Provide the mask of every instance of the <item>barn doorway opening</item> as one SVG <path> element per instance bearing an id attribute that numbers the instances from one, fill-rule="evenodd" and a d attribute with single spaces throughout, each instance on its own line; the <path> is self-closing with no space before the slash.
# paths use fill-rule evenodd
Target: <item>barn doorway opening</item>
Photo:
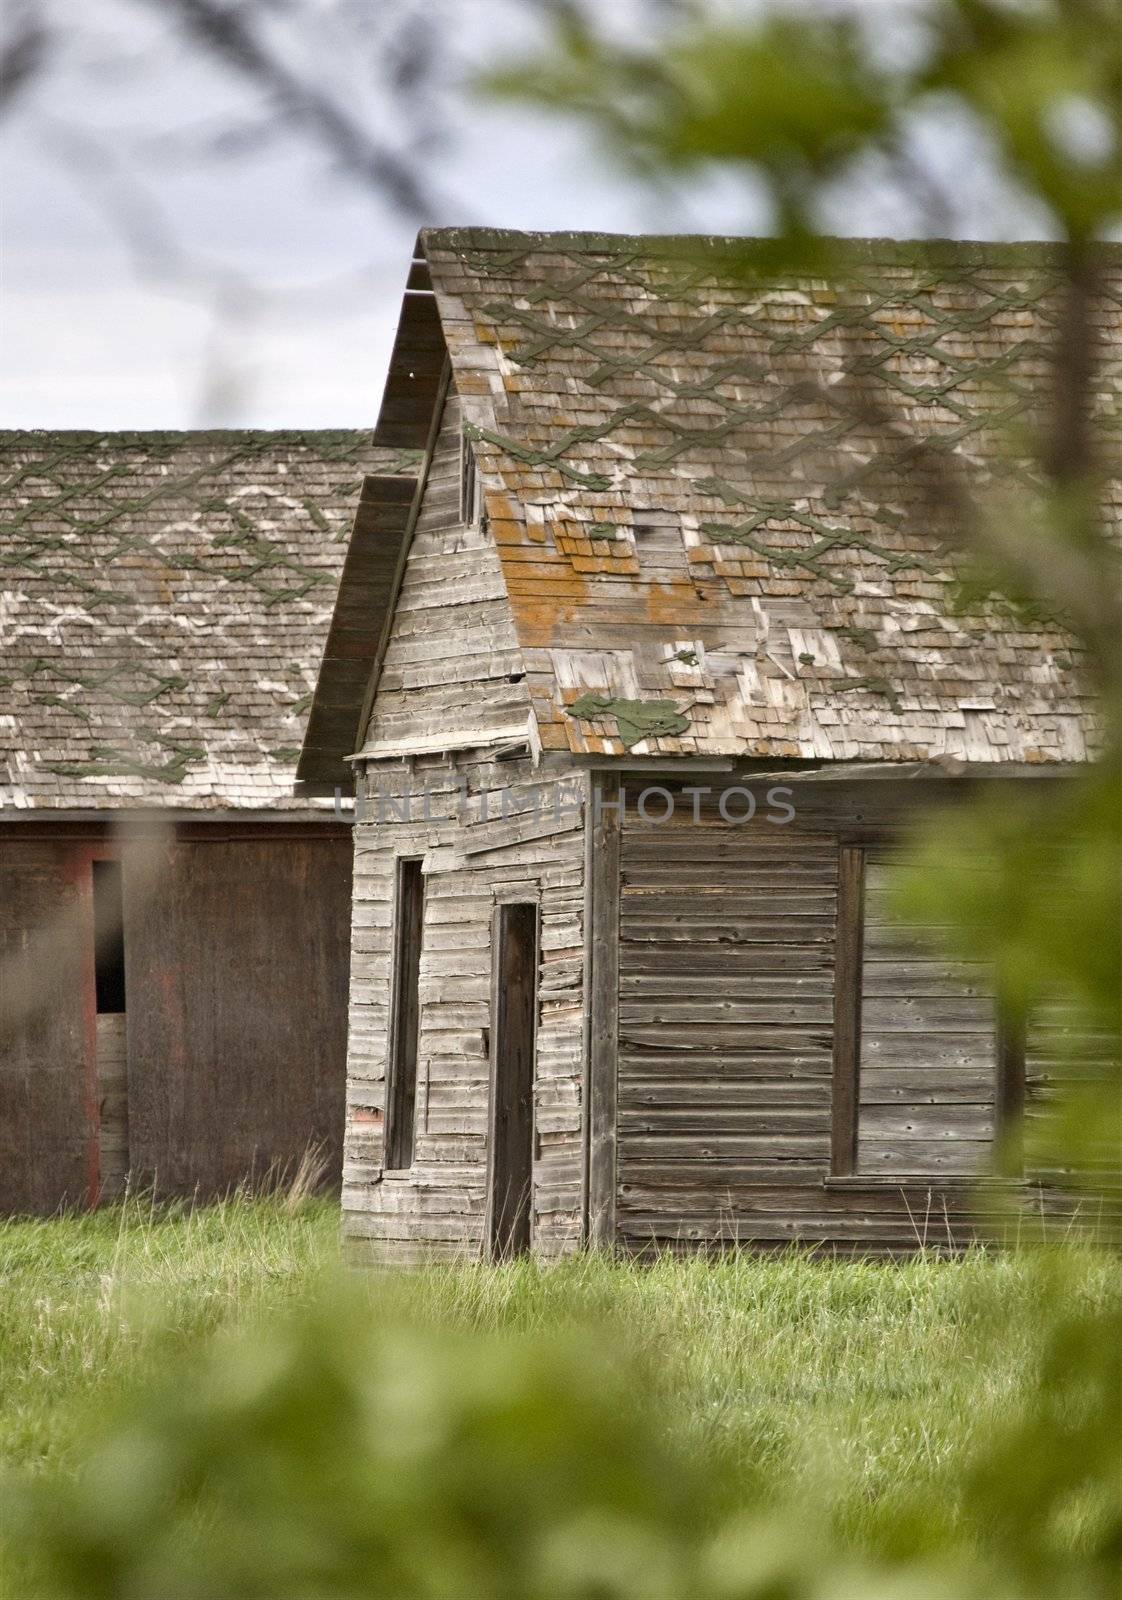
<path id="1" fill-rule="evenodd" d="M 125 959 L 123 891 L 121 863 L 111 859 L 95 859 L 92 863 L 95 954 L 96 1032 L 96 1069 L 98 1112 L 98 1199 L 105 1200 L 120 1194 L 125 1187 L 129 1166 Z"/>
<path id="2" fill-rule="evenodd" d="M 534 1136 L 533 1092 L 539 955 L 538 908 L 535 902 L 501 904 L 495 914 L 492 1010 L 492 1074 L 490 1152 L 489 1247 L 492 1259 L 503 1259 L 528 1251 L 531 1245 Z"/>

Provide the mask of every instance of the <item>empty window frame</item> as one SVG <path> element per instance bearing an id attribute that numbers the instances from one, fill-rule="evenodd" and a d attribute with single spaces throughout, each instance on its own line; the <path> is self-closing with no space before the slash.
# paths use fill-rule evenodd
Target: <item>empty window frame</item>
<path id="1" fill-rule="evenodd" d="M 424 887 L 421 858 L 399 858 L 397 863 L 393 931 L 393 968 L 386 1115 L 384 1167 L 388 1170 L 403 1170 L 411 1167 L 414 1158 L 419 1039 L 419 981 L 423 933 Z"/>
<path id="2" fill-rule="evenodd" d="M 994 1139 L 1019 1113 L 1023 1102 L 1024 1040 L 1000 1022 L 991 971 L 982 963 L 949 958 L 935 928 L 901 925 L 890 915 L 889 902 L 901 861 L 885 851 L 854 844 L 840 851 L 836 958 L 832 1170 L 837 1175 L 938 1178 L 974 1175 L 988 1167 Z"/>

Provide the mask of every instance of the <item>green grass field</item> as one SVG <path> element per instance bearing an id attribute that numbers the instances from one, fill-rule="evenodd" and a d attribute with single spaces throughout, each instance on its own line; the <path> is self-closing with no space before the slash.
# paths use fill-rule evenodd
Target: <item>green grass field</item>
<path id="1" fill-rule="evenodd" d="M 527 1261 L 496 1269 L 471 1265 L 359 1276 L 362 1315 L 413 1329 L 537 1336 L 570 1329 L 634 1360 L 653 1409 L 677 1446 L 719 1463 L 730 1498 L 814 1506 L 851 1551 L 890 1558 L 905 1531 L 911 1548 L 955 1545 L 961 1532 L 969 1465 L 982 1444 L 1025 1405 L 1039 1360 L 1049 1274 L 1030 1256 L 990 1256 L 979 1251 L 953 1261 L 925 1255 L 899 1265 L 821 1260 L 804 1254 L 626 1265 L 585 1257 L 543 1271 Z M 220 1331 L 264 1329 L 341 1294 L 336 1210 L 326 1202 L 238 1199 L 198 1210 L 156 1211 L 139 1201 L 74 1218 L 0 1224 L 0 1457 L 15 1481 L 77 1473 L 107 1415 Z M 1115 1263 L 1106 1256 L 1065 1252 L 1065 1293 L 1073 1314 L 1107 1306 L 1116 1288 Z M 14 1579 L 0 1556 L 0 1595 L 21 1593 Z"/>

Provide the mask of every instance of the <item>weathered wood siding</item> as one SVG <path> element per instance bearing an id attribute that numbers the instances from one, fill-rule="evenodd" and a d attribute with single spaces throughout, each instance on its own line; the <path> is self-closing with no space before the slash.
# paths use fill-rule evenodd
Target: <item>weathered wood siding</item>
<path id="1" fill-rule="evenodd" d="M 447 397 L 424 487 L 422 502 L 407 557 L 366 738 L 366 745 L 418 741 L 449 730 L 489 730 L 527 723 L 530 708 L 523 667 L 493 539 L 485 528 L 460 521 L 461 421 L 459 401 L 453 389 Z"/>
<path id="2" fill-rule="evenodd" d="M 90 1135 L 86 1075 L 87 1030 L 93 1026 L 91 912 L 89 896 L 81 872 L 82 854 L 74 841 L 20 840 L 9 834 L 0 839 L 0 1049 L 0 1212 L 48 1213 L 61 1205 L 81 1205 L 87 1198 L 90 1180 Z M 37 937 L 51 927 L 54 970 L 50 984 L 41 986 L 43 959 L 31 959 L 33 987 L 25 990 L 18 976 L 21 959 L 33 951 Z M 88 944 L 91 960 L 83 959 Z"/>
<path id="3" fill-rule="evenodd" d="M 782 825 L 765 821 L 767 784 L 746 784 L 758 795 L 758 815 L 747 824 L 722 820 L 715 793 L 698 802 L 680 790 L 672 819 L 659 827 L 642 823 L 634 804 L 643 780 L 633 776 L 621 845 L 617 1193 L 617 1236 L 623 1248 L 695 1248 L 735 1242 L 771 1247 L 789 1240 L 822 1241 L 841 1249 L 880 1251 L 964 1242 L 982 1219 L 975 1194 L 945 1176 L 947 1130 L 931 1127 L 932 1176 L 904 1176 L 892 1113 L 882 1106 L 899 1073 L 945 1074 L 946 1087 L 926 1114 L 958 1126 L 962 1105 L 973 1104 L 971 1133 L 992 1115 L 992 1089 L 975 1093 L 980 1067 L 979 1018 L 986 1011 L 992 1042 L 993 1006 L 944 969 L 908 972 L 891 957 L 874 872 L 870 992 L 863 1008 L 870 1031 L 866 1060 L 893 1056 L 888 1066 L 873 1066 L 858 1114 L 873 1119 L 863 1158 L 879 1164 L 892 1152 L 891 1170 L 835 1178 L 830 1170 L 838 851 L 853 839 L 883 840 L 915 808 L 915 785 L 791 782 L 797 817 Z M 927 1026 L 937 1014 L 944 1024 L 968 1021 L 962 1050 Z M 739 817 L 746 807 L 739 798 L 729 811 Z"/>
<path id="4" fill-rule="evenodd" d="M 496 762 L 484 758 L 431 756 L 417 759 L 408 773 L 398 764 L 370 768 L 365 785 L 366 820 L 356 823 L 348 1105 L 343 1197 L 345 1234 L 356 1258 L 398 1261 L 477 1254 L 483 1250 L 487 1197 L 487 1134 L 489 1121 L 492 937 L 495 904 L 504 899 L 540 903 L 541 950 L 534 1088 L 533 1250 L 548 1258 L 574 1247 L 579 1240 L 582 1173 L 581 1095 L 583 935 L 583 824 L 578 788 L 553 812 L 558 793 L 552 772 L 532 769 L 528 760 Z M 395 858 L 400 854 L 426 857 L 414 1162 L 408 1171 L 382 1172 L 391 987 Z"/>
<path id="5" fill-rule="evenodd" d="M 350 840 L 345 827 L 315 831 L 279 824 L 249 834 L 217 825 L 200 826 L 172 846 L 153 893 L 142 894 L 125 858 L 125 930 L 129 1083 L 128 1124 L 133 1175 L 167 1193 L 213 1194 L 275 1166 L 293 1166 L 310 1144 L 320 1144 L 335 1175 L 340 1164 L 344 1081 Z"/>
<path id="6" fill-rule="evenodd" d="M 665 826 L 645 825 L 631 808 L 624 821 L 621 855 L 617 1224 L 621 1243 L 698 1243 L 743 1236 L 754 1241 L 779 1241 L 817 1225 L 807 1195 L 821 1212 L 820 1188 L 829 1157 L 836 842 L 827 832 L 765 823 L 729 824 L 708 804 L 694 822 L 687 799 Z"/>

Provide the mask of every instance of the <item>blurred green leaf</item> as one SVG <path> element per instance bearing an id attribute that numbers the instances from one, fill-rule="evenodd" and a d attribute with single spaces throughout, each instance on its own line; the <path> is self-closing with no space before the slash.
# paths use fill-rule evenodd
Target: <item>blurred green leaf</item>
<path id="1" fill-rule="evenodd" d="M 1119 1530 L 1122 1309 L 1090 1290 L 1084 1266 L 1054 1251 L 1035 1267 L 1036 1313 L 1042 1325 L 1040 1368 L 1025 1374 L 1017 1408 L 986 1437 L 963 1485 L 969 1540 L 947 1536 L 921 1501 L 900 1500 L 884 1555 L 861 1554 L 832 1529 L 813 1494 L 775 1496 L 764 1477 L 729 1499 L 722 1457 L 676 1416 L 650 1369 L 601 1330 L 471 1334 L 371 1314 L 371 1300 L 352 1283 L 331 1280 L 313 1302 L 292 1316 L 213 1336 L 199 1349 L 170 1353 L 163 1378 L 138 1384 L 92 1441 L 79 1473 L 54 1472 L 9 1488 L 3 1500 L 7 1529 L 42 1581 L 33 1592 L 61 1600 L 346 1600 L 379 1596 L 493 1600 L 990 1600 L 1104 1600 L 1116 1570 Z"/>

